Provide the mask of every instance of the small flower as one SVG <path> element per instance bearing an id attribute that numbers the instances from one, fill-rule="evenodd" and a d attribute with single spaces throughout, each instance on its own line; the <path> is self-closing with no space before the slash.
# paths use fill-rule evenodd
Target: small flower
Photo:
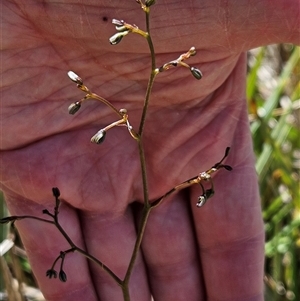
<path id="1" fill-rule="evenodd" d="M 69 114 L 73 115 L 77 112 L 78 112 L 81 106 L 81 103 L 79 102 L 74 102 L 76 103 L 72 103 L 68 108 L 68 110 Z"/>
<path id="2" fill-rule="evenodd" d="M 201 172 L 199 175 L 199 177 L 201 180 L 205 180 L 206 181 L 211 179 L 211 175 L 209 173 L 205 172 Z"/>
<path id="3" fill-rule="evenodd" d="M 121 26 L 125 26 L 124 25 L 125 22 L 122 20 L 112 19 L 112 24 L 113 24 L 119 27 Z"/>
<path id="4" fill-rule="evenodd" d="M 91 138 L 91 142 L 98 144 L 101 144 L 104 140 L 106 135 L 106 131 L 101 129 L 102 130 L 100 130 Z"/>
<path id="5" fill-rule="evenodd" d="M 127 114 L 127 109 L 123 108 L 118 111 L 122 114 L 122 116 L 128 115 Z"/>
<path id="6" fill-rule="evenodd" d="M 59 275 L 59 277 L 60 281 L 65 282 L 67 281 L 67 277 L 66 273 L 62 270 L 60 270 Z"/>
<path id="7" fill-rule="evenodd" d="M 190 56 L 192 56 L 196 55 L 196 49 L 193 45 L 193 48 L 192 46 L 188 52 Z"/>
<path id="8" fill-rule="evenodd" d="M 200 80 L 203 76 L 202 72 L 198 69 L 194 67 L 191 67 L 190 70 L 193 76 L 198 80 Z"/>
<path id="9" fill-rule="evenodd" d="M 129 29 L 125 26 L 125 22 L 122 20 L 113 19 L 112 22 L 115 26 L 116 24 L 116 30 L 120 32 L 126 31 Z"/>
<path id="10" fill-rule="evenodd" d="M 214 191 L 211 187 L 210 189 L 207 189 L 203 194 L 198 197 L 197 207 L 201 207 L 206 203 L 208 199 L 214 195 Z M 203 188 L 202 184 L 201 187 Z"/>
<path id="11" fill-rule="evenodd" d="M 53 276 L 53 278 L 57 278 L 57 272 L 53 269 L 49 269 L 48 271 L 47 269 L 46 276 L 47 278 L 48 276 L 50 280 Z"/>
<path id="12" fill-rule="evenodd" d="M 83 81 L 82 80 L 77 74 L 72 71 L 70 71 L 67 73 L 69 78 L 74 82 L 79 85 L 83 85 Z"/>
<path id="13" fill-rule="evenodd" d="M 120 43 L 124 36 L 126 36 L 130 31 L 128 30 L 124 30 L 126 31 L 119 32 L 114 35 L 108 39 L 110 40 L 109 41 L 111 45 L 115 45 L 119 43 Z"/>
<path id="14" fill-rule="evenodd" d="M 197 207 L 201 207 L 206 203 L 207 199 L 205 196 L 206 195 L 201 195 L 198 197 L 198 201 L 196 205 Z"/>
<path id="15" fill-rule="evenodd" d="M 146 7 L 149 7 L 155 4 L 156 0 L 146 0 L 145 3 Z"/>

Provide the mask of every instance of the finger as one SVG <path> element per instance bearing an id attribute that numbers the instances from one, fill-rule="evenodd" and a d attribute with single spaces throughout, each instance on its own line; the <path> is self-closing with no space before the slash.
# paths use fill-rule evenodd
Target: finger
<path id="1" fill-rule="evenodd" d="M 101 260 L 107 266 L 123 281 L 132 255 L 136 237 L 136 229 L 131 209 L 129 207 L 126 212 L 103 214 L 95 212 L 83 212 L 81 218 L 82 229 L 85 234 L 85 243 L 89 253 Z M 98 265 L 90 263 L 94 283 L 101 301 L 124 301 L 121 287 Z M 141 254 L 139 251 L 129 283 L 130 291 L 130 296 L 132 301 L 150 301 L 150 295 L 146 271 Z"/>
<path id="2" fill-rule="evenodd" d="M 191 301 L 196 300 L 198 301 L 203 300 L 202 282 L 200 265 L 197 252 L 193 227 L 191 224 L 192 219 L 187 205 L 188 196 L 183 192 L 170 199 L 151 211 L 142 245 L 143 252 L 148 270 L 152 293 L 155 301 L 174 301 L 187 300 Z"/>
<path id="3" fill-rule="evenodd" d="M 50 279 L 46 277 L 46 271 L 50 269 L 56 258 L 60 255 L 60 251 L 64 251 L 71 248 L 66 240 L 54 225 L 30 219 L 23 219 L 15 223 L 20 234 L 33 270 L 43 294 L 47 301 L 68 301 L 81 300 L 98 301 L 97 295 L 94 288 L 89 272 L 89 268 L 86 259 L 77 253 L 68 253 L 65 258 L 63 266 L 63 270 L 67 276 L 67 282 L 62 282 L 58 279 Z M 70 237 L 76 245 L 83 247 L 82 234 L 79 225 L 78 217 L 76 211 L 67 205 L 62 205 L 60 209 L 59 218 L 61 224 Z M 12 215 L 29 215 L 49 219 L 41 213 L 44 207 L 26 199 L 14 196 L 6 196 L 6 198 L 9 210 Z M 59 273 L 61 261 L 59 260 L 55 266 L 55 270 Z M 53 213 L 54 201 L 52 206 L 47 206 L 49 211 Z"/>
<path id="4" fill-rule="evenodd" d="M 259 301 L 263 300 L 263 271 L 264 249 L 264 235 L 259 198 L 257 188 L 256 177 L 253 162 L 250 165 L 249 161 L 243 166 L 232 164 L 234 167 L 233 171 L 226 175 L 221 171 L 214 177 L 215 195 L 205 206 L 199 209 L 194 206 L 193 213 L 199 247 L 199 254 L 202 264 L 208 300 L 228 300 Z M 193 186 L 191 196 L 194 204 L 199 194 L 199 188 Z"/>

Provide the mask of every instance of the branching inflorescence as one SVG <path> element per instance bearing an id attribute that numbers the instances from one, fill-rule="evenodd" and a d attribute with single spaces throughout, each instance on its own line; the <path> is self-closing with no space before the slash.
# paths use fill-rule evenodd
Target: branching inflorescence
<path id="1" fill-rule="evenodd" d="M 196 47 L 191 47 L 187 52 L 182 54 L 176 59 L 168 62 L 157 68 L 155 61 L 155 53 L 150 33 L 149 16 L 151 6 L 155 4 L 155 0 L 146 0 L 143 4 L 142 0 L 135 0 L 146 14 L 146 23 L 147 31 L 140 30 L 136 25 L 129 24 L 122 20 L 113 19 L 112 21 L 117 31 L 108 41 L 113 45 L 120 43 L 124 37 L 130 33 L 138 34 L 147 40 L 149 47 L 151 58 L 151 69 L 147 89 L 145 95 L 142 114 L 138 131 L 134 130 L 129 121 L 129 114 L 125 108 L 117 109 L 111 102 L 96 94 L 90 91 L 88 87 L 83 84 L 83 80 L 73 71 L 68 71 L 68 76 L 85 95 L 82 99 L 71 104 L 68 109 L 69 113 L 73 115 L 77 113 L 84 102 L 93 99 L 101 102 L 115 112 L 117 119 L 94 134 L 91 138 L 91 143 L 101 144 L 105 139 L 107 131 L 114 127 L 119 126 L 126 127 L 131 137 L 136 140 L 138 145 L 141 168 L 141 176 L 143 181 L 144 201 L 143 211 L 133 252 L 124 278 L 120 279 L 113 271 L 102 262 L 87 251 L 75 245 L 75 244 L 59 223 L 60 192 L 58 188 L 52 188 L 52 192 L 55 199 L 55 205 L 53 213 L 45 209 L 43 212 L 49 219 L 26 215 L 22 216 L 11 216 L 0 219 L 0 223 L 14 223 L 19 220 L 26 219 L 34 219 L 39 221 L 53 224 L 64 237 L 70 245 L 69 249 L 61 251 L 55 260 L 51 268 L 46 271 L 46 276 L 50 278 L 58 278 L 63 282 L 67 282 L 67 276 L 63 269 L 65 259 L 68 254 L 74 252 L 78 252 L 90 260 L 99 265 L 109 274 L 122 289 L 124 300 L 126 301 L 130 300 L 129 291 L 129 282 L 131 273 L 139 250 L 150 211 L 161 204 L 163 200 L 172 194 L 196 184 L 200 185 L 202 192 L 196 203 L 196 207 L 201 207 L 206 203 L 208 199 L 214 195 L 214 187 L 212 174 L 223 168 L 229 171 L 233 170 L 230 166 L 222 163 L 228 155 L 231 148 L 227 147 L 223 158 L 209 169 L 179 184 L 154 201 L 150 201 L 148 197 L 148 187 L 144 151 L 142 140 L 144 125 L 153 84 L 156 76 L 161 73 L 178 66 L 188 68 L 194 77 L 199 81 L 203 76 L 200 70 L 187 64 L 185 61 L 196 54 Z M 205 189 L 205 182 L 209 183 L 210 187 Z M 60 260 L 59 272 L 55 268 L 58 264 Z"/>

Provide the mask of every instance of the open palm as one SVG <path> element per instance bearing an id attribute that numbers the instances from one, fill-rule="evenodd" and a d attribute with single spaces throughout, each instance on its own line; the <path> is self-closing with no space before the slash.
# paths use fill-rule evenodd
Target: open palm
<path id="1" fill-rule="evenodd" d="M 97 101 L 87 101 L 75 116 L 68 114 L 68 105 L 85 96 L 67 77 L 67 71 L 72 70 L 79 74 L 90 89 L 113 103 L 116 108 L 127 108 L 131 124 L 138 130 L 150 68 L 150 59 L 146 41 L 137 35 L 129 34 L 118 46 L 111 46 L 107 39 L 115 33 L 111 19 L 121 19 L 144 28 L 144 15 L 135 1 L 88 1 L 84 4 L 58 2 L 16 1 L 3 1 L 2 23 L 3 27 L 1 125 L 1 183 L 11 214 L 16 215 L 28 214 L 40 216 L 43 209 L 53 210 L 54 202 L 51 192 L 52 187 L 59 187 L 64 202 L 59 216 L 64 229 L 76 243 L 101 260 L 122 278 L 127 268 L 136 237 L 136 226 L 143 201 L 143 188 L 137 143 L 122 126 L 109 130 L 102 145 L 91 144 L 90 139 L 99 129 L 118 119 L 117 114 Z M 146 159 L 150 201 L 154 200 L 176 185 L 209 168 L 222 157 L 227 146 L 232 148 L 226 163 L 234 167 L 233 172 L 219 171 L 214 178 L 216 193 L 213 199 L 201 209 L 196 207 L 197 197 L 201 192 L 200 187 L 194 187 L 170 197 L 151 213 L 142 246 L 130 284 L 132 300 L 149 300 L 152 294 L 155 300 L 262 300 L 263 246 L 264 238 L 245 100 L 245 86 L 246 64 L 244 51 L 252 47 L 286 38 L 293 42 L 293 36 L 267 40 L 268 33 L 262 29 L 259 38 L 253 34 L 246 39 L 245 35 L 256 27 L 255 20 L 243 22 L 242 17 L 247 1 L 236 4 L 226 1 L 220 6 L 219 1 L 158 1 L 151 12 L 152 36 L 157 56 L 156 61 L 158 67 L 184 53 L 193 45 L 198 53 L 187 62 L 201 69 L 204 75 L 201 81 L 195 80 L 186 68 L 174 68 L 157 76 L 150 102 L 143 138 Z M 64 266 L 69 280 L 65 283 L 46 278 L 45 274 L 60 251 L 68 248 L 68 244 L 53 226 L 26 219 L 17 223 L 36 276 L 47 300 L 116 300 L 122 300 L 122 292 L 105 272 L 76 253 L 67 256 Z M 257 1 L 257 9 L 269 10 Z M 246 7 L 250 15 L 253 8 Z"/>

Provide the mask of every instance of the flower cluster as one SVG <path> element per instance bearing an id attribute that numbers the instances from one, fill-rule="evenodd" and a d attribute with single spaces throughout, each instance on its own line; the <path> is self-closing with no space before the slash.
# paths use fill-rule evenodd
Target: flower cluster
<path id="1" fill-rule="evenodd" d="M 120 119 L 110 124 L 104 128 L 99 130 L 91 139 L 91 142 L 98 144 L 102 143 L 105 140 L 106 132 L 110 129 L 116 126 L 126 126 L 130 134 L 134 139 L 138 140 L 138 135 L 133 129 L 129 122 L 128 118 L 128 114 L 126 109 L 122 109 L 118 110 L 114 105 L 107 100 L 92 92 L 83 84 L 83 80 L 73 71 L 69 71 L 68 74 L 69 78 L 75 83 L 76 83 L 78 88 L 86 93 L 88 93 L 82 99 L 71 104 L 68 109 L 69 114 L 73 115 L 78 112 L 81 107 L 83 102 L 89 99 L 93 99 L 98 100 L 106 105 L 112 109 L 120 118 Z"/>
<path id="2" fill-rule="evenodd" d="M 72 248 L 70 249 L 65 251 L 61 251 L 59 256 L 57 257 L 52 266 L 49 270 L 46 271 L 46 277 L 49 277 L 49 279 L 53 278 L 57 278 L 57 272 L 54 268 L 58 260 L 61 259 L 61 263 L 59 273 L 58 272 L 59 279 L 60 281 L 65 282 L 67 281 L 67 276 L 64 270 L 63 269 L 64 260 L 67 253 L 72 252 L 76 249 Z"/>
<path id="3" fill-rule="evenodd" d="M 156 71 L 157 73 L 165 71 L 173 67 L 181 66 L 189 69 L 194 77 L 199 80 L 203 77 L 202 72 L 198 69 L 189 65 L 183 61 L 186 60 L 192 56 L 196 55 L 196 51 L 195 47 L 191 47 L 187 52 L 182 54 L 175 60 L 169 62 L 156 69 Z"/>
<path id="4" fill-rule="evenodd" d="M 128 23 L 127 23 L 123 20 L 121 20 L 113 19 L 112 22 L 114 24 L 117 31 L 117 33 L 110 37 L 109 40 L 110 44 L 113 45 L 120 43 L 123 38 L 124 37 L 130 33 L 136 33 L 146 38 L 147 38 L 148 34 L 142 30 L 139 29 L 136 25 L 132 25 Z"/>
<path id="5" fill-rule="evenodd" d="M 198 201 L 196 205 L 197 207 L 201 207 L 205 204 L 208 199 L 214 195 L 214 187 L 213 182 L 211 176 L 211 174 L 222 168 L 227 169 L 225 170 L 232 171 L 232 167 L 231 166 L 222 164 L 222 163 L 228 155 L 231 148 L 227 147 L 225 153 L 225 154 L 222 159 L 208 170 L 199 174 L 197 178 L 197 182 L 198 182 L 202 189 L 202 193 L 203 194 L 198 197 Z M 205 189 L 202 183 L 204 181 L 208 181 L 211 183 L 211 187 L 209 189 Z"/>
<path id="6" fill-rule="evenodd" d="M 126 126 L 131 136 L 135 139 L 139 139 L 137 134 L 133 129 L 128 120 L 128 116 L 127 111 L 126 109 L 122 109 L 119 111 L 122 116 L 122 119 L 119 120 L 110 124 L 104 128 L 99 130 L 91 139 L 91 142 L 98 144 L 102 143 L 104 141 L 106 134 L 107 131 L 112 128 L 116 126 Z"/>
<path id="7" fill-rule="evenodd" d="M 111 37 L 110 36 L 109 41 L 111 45 L 115 45 L 119 43 L 123 38 L 125 36 L 130 32 L 129 28 L 125 25 L 126 23 L 122 20 L 118 20 L 114 19 L 113 18 L 112 23 L 117 26 L 115 27 L 118 32 Z"/>

